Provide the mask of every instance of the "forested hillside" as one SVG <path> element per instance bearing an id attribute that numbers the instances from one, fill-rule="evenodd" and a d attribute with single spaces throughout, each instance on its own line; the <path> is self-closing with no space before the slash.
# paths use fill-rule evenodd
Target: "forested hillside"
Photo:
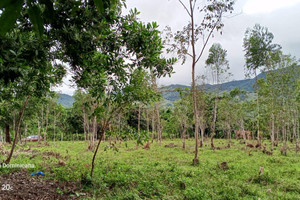
<path id="1" fill-rule="evenodd" d="M 205 87 L 206 91 L 211 92 L 215 90 L 215 88 L 220 87 L 221 92 L 222 91 L 230 91 L 236 88 L 236 87 L 240 89 L 250 93 L 254 92 L 254 90 L 253 86 L 255 83 L 255 78 L 251 78 L 253 79 L 248 79 L 235 81 L 231 81 L 218 85 L 214 85 L 206 84 Z M 176 89 L 182 89 L 186 88 L 190 89 L 192 87 L 183 85 L 177 84 L 176 85 L 172 85 L 166 86 L 162 89 L 162 95 L 165 100 L 172 102 L 177 100 L 181 98 L 180 97 L 179 92 L 176 91 Z M 59 94 L 59 96 L 58 103 L 66 107 L 71 107 L 75 99 L 71 96 L 66 94 Z M 266 74 L 262 73 L 257 76 L 257 78 L 264 78 Z"/>
<path id="2" fill-rule="evenodd" d="M 67 94 L 59 94 L 59 96 L 57 102 L 58 103 L 65 107 L 72 107 L 72 106 L 74 102 L 74 98 L 71 96 Z"/>
<path id="3" fill-rule="evenodd" d="M 212 92 L 216 90 L 216 88 L 220 88 L 221 93 L 222 92 L 226 91 L 228 92 L 236 88 L 240 88 L 238 89 L 251 93 L 255 92 L 253 87 L 256 81 L 256 78 L 250 78 L 252 79 L 239 80 L 235 81 L 231 81 L 217 85 L 206 84 L 205 86 L 205 90 L 208 92 Z M 191 86 L 188 86 L 176 84 L 176 85 L 165 86 L 164 89 L 165 87 L 168 91 L 162 93 L 164 98 L 165 99 L 169 101 L 174 101 L 179 99 L 180 97 L 179 92 L 174 91 L 177 89 L 184 88 L 191 88 Z M 262 73 L 257 76 L 258 79 L 263 78 L 265 77 L 265 73 Z M 204 87 L 202 86 L 197 86 L 200 87 Z"/>

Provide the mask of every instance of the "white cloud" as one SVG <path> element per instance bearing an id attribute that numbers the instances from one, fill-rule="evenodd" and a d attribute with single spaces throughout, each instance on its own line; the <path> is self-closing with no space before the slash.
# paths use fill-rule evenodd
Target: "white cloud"
<path id="1" fill-rule="evenodd" d="M 245 61 L 243 47 L 243 38 L 247 28 L 251 28 L 257 23 L 268 28 L 275 36 L 273 42 L 282 45 L 284 54 L 290 54 L 300 59 L 300 26 L 297 26 L 300 15 L 300 0 L 237 0 L 235 6 L 234 13 L 241 13 L 232 18 L 224 18 L 225 25 L 222 36 L 216 32 L 208 45 L 208 47 L 205 51 L 203 56 L 196 68 L 197 76 L 201 73 L 205 73 L 204 62 L 207 57 L 207 53 L 209 48 L 213 43 L 218 42 L 228 51 L 228 58 L 230 66 L 230 72 L 235 76 L 231 77 L 235 80 L 244 79 L 244 69 Z M 139 17 L 142 21 L 147 22 L 156 21 L 159 25 L 159 29 L 163 30 L 166 25 L 171 26 L 173 31 L 179 30 L 188 22 L 188 17 L 184 10 L 177 0 L 127 0 L 127 8 L 137 8 L 141 13 Z M 182 66 L 180 61 L 174 67 L 175 74 L 172 74 L 171 78 L 163 78 L 159 79 L 159 84 L 165 85 L 174 84 L 182 84 L 189 85 L 191 82 L 191 60 L 188 59 L 186 63 Z M 57 88 L 64 93 L 71 93 L 75 89 L 70 89 L 68 79 L 66 77 L 64 86 Z M 252 5 L 252 13 L 258 13 L 260 14 L 251 14 L 245 13 L 245 7 L 251 13 L 251 3 Z M 262 10 L 265 12 L 257 12 Z M 244 12 L 240 12 L 244 9 Z"/>
<path id="2" fill-rule="evenodd" d="M 248 1 L 247 1 L 243 9 L 243 11 L 247 14 L 248 14 L 269 13 L 273 11 L 278 10 L 283 8 L 292 6 L 297 4 L 300 3 L 300 0 L 250 0 Z"/>

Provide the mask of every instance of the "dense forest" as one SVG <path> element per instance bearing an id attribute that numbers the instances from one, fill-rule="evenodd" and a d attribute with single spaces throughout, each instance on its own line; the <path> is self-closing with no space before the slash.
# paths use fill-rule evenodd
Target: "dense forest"
<path id="1" fill-rule="evenodd" d="M 95 0 L 91 1 L 60 0 L 16 1 L 7 1 L 0 2 L 0 134 L 1 148 L 0 163 L 4 166 L 13 163 L 35 163 L 39 169 L 29 169 L 33 172 L 42 170 L 47 174 L 54 174 L 52 178 L 72 182 L 80 181 L 80 192 L 66 191 L 57 186 L 50 199 L 79 198 L 86 195 L 91 198 L 122 199 L 231 199 L 264 197 L 268 199 L 298 199 L 300 194 L 299 181 L 299 166 L 291 169 L 295 175 L 290 184 L 288 176 L 281 179 L 291 185 L 283 191 L 276 178 L 280 170 L 279 165 L 275 174 L 269 166 L 269 173 L 263 173 L 266 160 L 274 156 L 270 163 L 299 163 L 300 142 L 299 138 L 300 122 L 300 73 L 299 60 L 281 49 L 281 45 L 273 42 L 274 35 L 265 27 L 258 24 L 245 30 L 243 45 L 245 65 L 240 67 L 250 79 L 230 82 L 229 63 L 226 50 L 217 42 L 208 47 L 208 41 L 213 40 L 212 34 L 222 34 L 224 14 L 232 14 L 234 0 L 209 0 L 201 9 L 196 0 L 178 1 L 190 19 L 182 30 L 175 31 L 168 27 L 164 33 L 160 32 L 156 22 L 146 23 L 139 20 L 137 9 L 131 9 L 127 15 L 121 12 L 126 5 L 124 1 Z M 239 174 L 227 163 L 234 157 L 253 156 L 257 156 L 252 172 L 260 174 L 252 178 L 244 178 L 248 172 L 242 170 L 238 185 L 247 179 L 252 184 L 271 185 L 274 196 L 263 196 L 269 193 L 255 192 L 248 188 L 236 193 L 220 186 L 212 191 L 199 189 L 202 182 L 192 176 L 201 177 L 202 170 L 209 170 L 205 173 L 213 186 L 214 181 L 221 184 L 222 180 L 211 178 L 209 162 L 217 162 L 217 170 Z M 174 64 L 179 62 L 192 73 L 191 86 L 174 85 L 161 87 L 156 80 L 165 76 L 172 76 Z M 72 97 L 55 92 L 53 88 L 61 84 L 67 73 L 71 73 L 77 89 Z M 153 178 L 158 188 L 150 186 L 151 174 L 149 167 L 157 167 L 162 160 L 168 162 L 162 169 L 166 175 Z M 0 199 L 28 199 L 41 198 L 10 193 L 6 191 Z M 148 150 L 149 161 L 136 160 L 130 164 L 123 160 L 126 156 L 144 159 L 143 152 Z M 198 60 L 203 60 L 208 74 L 196 74 L 196 68 L 201 67 Z M 173 156 L 173 160 L 152 158 L 155 153 L 159 156 Z M 1 168 L 1 174 L 20 173 L 13 170 Z M 28 141 L 28 136 L 38 135 L 37 142 Z M 214 157 L 214 151 L 227 153 L 219 158 Z M 139 163 L 134 172 L 124 165 L 135 166 Z M 225 174 L 229 180 L 235 180 L 234 175 Z M 112 169 L 121 174 L 108 175 Z M 126 179 L 126 170 L 130 171 L 131 178 Z M 131 192 L 127 198 L 125 193 L 127 186 Z M 177 184 L 175 190 L 171 190 L 173 181 Z M 209 52 L 207 57 L 203 57 L 203 51 Z M 126 151 L 133 151 L 132 155 L 125 155 Z M 191 59 L 191 66 L 185 61 Z M 190 169 L 180 168 L 181 164 Z"/>

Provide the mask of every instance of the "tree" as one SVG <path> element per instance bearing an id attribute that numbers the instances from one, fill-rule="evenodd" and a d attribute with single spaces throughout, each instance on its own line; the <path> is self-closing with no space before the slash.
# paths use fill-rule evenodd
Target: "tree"
<path id="1" fill-rule="evenodd" d="M 226 57 L 228 52 L 224 49 L 221 48 L 223 47 L 219 44 L 213 44 L 209 50 L 209 54 L 207 59 L 206 62 L 207 67 L 210 69 L 213 82 L 213 84 L 217 85 L 215 93 L 216 93 L 215 96 L 213 114 L 212 130 L 211 137 L 211 148 L 214 148 L 213 139 L 215 134 L 217 117 L 218 102 L 219 94 L 220 84 L 222 81 L 222 76 L 228 74 L 226 74 L 229 68 L 229 63 Z"/>
<path id="2" fill-rule="evenodd" d="M 253 29 L 246 29 L 243 45 L 245 53 L 246 65 L 246 69 L 248 69 L 250 74 L 252 70 L 253 71 L 257 81 L 256 71 L 264 66 L 270 69 L 270 62 L 272 57 L 277 54 L 281 47 L 277 44 L 271 44 L 274 37 L 272 33 L 269 32 L 267 28 L 263 27 L 258 24 L 256 24 Z M 257 139 L 260 144 L 260 124 L 259 120 L 260 116 L 259 105 L 259 97 L 257 97 L 257 110 L 258 108 L 257 115 Z"/>
<path id="3" fill-rule="evenodd" d="M 62 51 L 66 50 L 66 60 L 69 62 L 75 74 L 76 82 L 78 86 L 87 90 L 96 101 L 98 105 L 93 114 L 100 120 L 97 134 L 99 139 L 93 156 L 92 163 L 91 176 L 93 175 L 94 163 L 101 141 L 113 118 L 127 105 L 137 101 L 140 96 L 132 95 L 134 94 L 145 93 L 144 88 L 132 86 L 136 77 L 131 73 L 138 68 L 150 69 L 155 76 L 163 76 L 169 74 L 172 70 L 172 65 L 177 59 L 165 59 L 160 57 L 163 47 L 156 22 L 145 24 L 137 21 L 136 16 L 139 13 L 135 10 L 131 11 L 129 15 L 123 17 L 117 12 L 111 12 L 108 20 L 96 14 L 90 19 L 91 15 L 85 10 L 83 10 L 83 18 L 85 25 L 88 20 L 95 21 L 95 23 L 89 24 L 85 27 L 83 32 L 79 32 L 83 29 L 79 24 L 74 25 L 77 17 L 70 13 L 66 13 L 71 15 L 71 23 L 66 20 L 66 26 L 67 32 L 61 31 L 56 32 L 63 43 L 60 47 Z M 67 41 L 63 35 L 70 34 L 71 39 L 80 38 L 81 43 Z M 62 7 L 60 12 L 63 12 L 63 4 Z M 95 13 L 92 9 L 89 12 Z M 92 43 L 89 47 L 88 43 Z M 67 51 L 69 49 L 73 51 Z"/>
<path id="4" fill-rule="evenodd" d="M 202 79 L 202 83 L 197 87 L 199 87 L 199 91 L 197 91 L 197 106 L 199 110 L 199 124 L 201 135 L 200 147 L 203 147 L 204 143 L 204 136 L 205 132 L 208 122 L 207 123 L 210 114 L 208 111 L 208 102 L 207 102 L 209 98 L 207 93 L 205 90 L 205 81 L 206 77 L 205 76 L 201 76 L 203 77 L 199 77 Z"/>
<path id="5" fill-rule="evenodd" d="M 29 19 L 32 25 L 34 30 L 39 37 L 42 37 L 44 32 L 44 26 L 53 21 L 57 19 L 54 16 L 54 8 L 52 0 L 40 0 L 36 1 L 32 0 L 27 1 L 25 0 L 2 0 L 0 4 L 0 11 L 2 11 L 0 18 L 0 23 L 2 26 L 0 31 L 0 35 L 4 35 L 12 29 L 15 24 L 17 20 L 22 14 L 22 9 L 26 11 L 29 15 Z M 94 0 L 88 2 L 93 2 L 97 7 L 99 13 L 104 13 L 108 9 L 114 6 L 117 1 L 103 0 Z M 88 3 L 85 0 L 85 3 L 81 2 L 77 2 L 77 5 L 84 4 Z"/>
<path id="6" fill-rule="evenodd" d="M 60 82 L 65 73 L 65 71 L 62 65 L 52 65 L 49 61 L 51 57 L 49 42 L 47 38 L 41 39 L 37 39 L 31 31 L 24 29 L 24 24 L 20 23 L 14 30 L 1 37 L 0 42 L 0 99 L 12 102 L 20 102 L 15 100 L 21 100 L 20 110 L 16 124 L 15 135 L 10 154 L 5 162 L 9 163 L 18 139 L 22 118 L 30 96 L 36 96 L 41 97 L 46 95 L 50 90 L 50 86 Z M 1 76 L 7 73 L 10 74 L 6 77 Z"/>
<path id="7" fill-rule="evenodd" d="M 180 91 L 180 93 L 181 99 L 180 99 L 174 103 L 174 114 L 175 121 L 178 126 L 180 131 L 181 131 L 182 147 L 184 150 L 186 146 L 185 141 L 188 129 L 189 129 L 191 122 L 191 116 L 188 114 L 192 112 L 191 101 L 191 95 L 187 94 L 188 91 Z"/>
<path id="8" fill-rule="evenodd" d="M 237 112 L 239 108 L 239 104 L 241 100 L 240 96 L 245 93 L 238 88 L 235 88 L 228 93 L 224 92 L 220 101 L 219 116 L 218 123 L 220 128 L 226 133 L 228 141 L 228 147 L 232 146 L 231 145 L 231 140 L 232 130 L 235 126 L 237 121 L 238 121 L 239 113 Z"/>
<path id="9" fill-rule="evenodd" d="M 199 163 L 198 156 L 198 149 L 199 143 L 198 139 L 199 125 L 199 120 L 197 104 L 197 92 L 195 74 L 196 65 L 199 61 L 203 54 L 208 42 L 212 35 L 215 30 L 220 31 L 224 25 L 222 22 L 223 14 L 233 10 L 234 1 L 230 0 L 226 1 L 214 0 L 209 0 L 206 6 L 198 5 L 199 1 L 195 0 L 189 0 L 186 4 L 179 0 L 179 2 L 183 7 L 190 19 L 189 23 L 183 29 L 182 31 L 177 31 L 174 35 L 174 41 L 175 43 L 171 45 L 170 51 L 176 51 L 179 57 L 185 62 L 187 57 L 190 57 L 192 61 L 191 67 L 192 69 L 192 85 L 193 109 L 195 125 L 195 156 L 192 163 L 196 164 Z M 198 43 L 202 37 L 204 42 L 202 46 L 198 49 L 199 44 Z M 202 20 L 198 18 L 198 14 L 202 14 L 204 15 Z M 173 34 L 171 32 L 167 37 L 172 38 Z"/>

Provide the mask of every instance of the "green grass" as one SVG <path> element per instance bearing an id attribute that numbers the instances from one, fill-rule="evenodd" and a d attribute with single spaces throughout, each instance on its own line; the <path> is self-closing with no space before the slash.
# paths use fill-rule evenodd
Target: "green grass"
<path id="1" fill-rule="evenodd" d="M 89 177 L 92 152 L 87 149 L 88 144 L 84 142 L 60 142 L 52 143 L 48 146 L 30 147 L 38 151 L 29 154 L 19 150 L 29 147 L 18 147 L 17 152 L 18 156 L 14 158 L 11 163 L 31 163 L 36 165 L 36 169 L 29 169 L 29 171 L 44 171 L 47 178 L 63 181 L 73 181 L 82 185 L 85 191 L 89 193 L 92 199 L 199 199 L 292 199 L 300 199 L 300 155 L 296 155 L 295 152 L 289 151 L 287 156 L 280 155 L 279 146 L 272 156 L 264 154 L 259 150 L 251 150 L 251 157 L 244 146 L 235 141 L 231 149 L 211 150 L 209 146 L 200 149 L 199 156 L 200 163 L 196 166 L 192 165 L 194 145 L 194 140 L 187 141 L 187 149 L 182 151 L 180 140 L 166 140 L 161 146 L 155 142 L 151 145 L 150 151 L 140 148 L 136 151 L 134 142 L 116 144 L 118 151 L 108 149 L 104 151 L 109 142 L 104 142 L 101 146 L 96 159 L 94 175 L 92 185 Z M 222 162 L 227 162 L 229 169 L 224 171 L 217 166 Z M 224 140 L 216 140 L 216 146 L 224 146 L 228 143 Z M 165 148 L 164 145 L 172 142 L 180 146 L 173 148 Z M 60 153 L 57 157 L 47 155 L 41 152 L 51 152 L 49 151 Z M 260 166 L 264 167 L 263 175 L 258 175 Z M 63 160 L 67 165 L 59 166 L 59 160 Z M 9 169 L 1 169 L 1 173 L 8 173 Z M 32 154 L 38 155 L 30 160 Z"/>

